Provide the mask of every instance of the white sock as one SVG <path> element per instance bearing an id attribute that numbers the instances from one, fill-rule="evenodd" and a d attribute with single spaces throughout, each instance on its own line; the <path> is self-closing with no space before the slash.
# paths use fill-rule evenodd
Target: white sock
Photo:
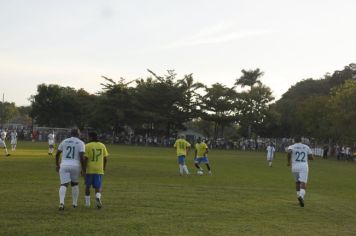
<path id="1" fill-rule="evenodd" d="M 79 187 L 77 184 L 76 186 L 72 186 L 72 197 L 73 205 L 77 206 L 78 204 L 77 205 L 79 194 Z"/>
<path id="2" fill-rule="evenodd" d="M 183 166 L 181 165 L 179 165 L 179 171 L 182 176 L 183 174 Z"/>
<path id="3" fill-rule="evenodd" d="M 296 192 L 298 197 L 300 196 L 300 191 L 298 191 Z"/>
<path id="4" fill-rule="evenodd" d="M 90 206 L 90 195 L 87 196 L 86 194 L 85 199 L 85 204 L 86 206 Z"/>
<path id="5" fill-rule="evenodd" d="M 101 199 L 101 193 L 99 192 L 96 193 L 96 198 Z"/>
<path id="6" fill-rule="evenodd" d="M 186 165 L 183 165 L 183 169 L 186 174 L 189 175 L 189 173 L 188 169 Z"/>
<path id="7" fill-rule="evenodd" d="M 300 196 L 304 199 L 306 193 L 305 189 L 300 189 Z"/>
<path id="8" fill-rule="evenodd" d="M 67 187 L 62 185 L 63 186 L 60 186 L 59 190 L 59 194 L 60 204 L 63 204 L 64 206 L 64 201 L 66 193 Z"/>
<path id="9" fill-rule="evenodd" d="M 272 162 L 269 162 L 269 166 L 272 166 Z"/>

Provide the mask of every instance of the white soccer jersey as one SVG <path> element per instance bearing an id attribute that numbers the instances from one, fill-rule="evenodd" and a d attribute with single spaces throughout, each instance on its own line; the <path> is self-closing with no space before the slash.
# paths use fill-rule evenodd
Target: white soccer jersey
<path id="1" fill-rule="evenodd" d="M 6 138 L 7 132 L 6 131 L 2 131 L 0 135 L 2 140 L 4 141 Z"/>
<path id="2" fill-rule="evenodd" d="M 64 166 L 80 166 L 80 158 L 79 153 L 84 152 L 85 152 L 85 144 L 79 139 L 75 137 L 71 137 L 64 140 L 59 144 L 58 149 L 58 150 L 62 151 L 61 167 Z"/>
<path id="3" fill-rule="evenodd" d="M 53 133 L 49 133 L 51 134 L 48 134 L 48 143 L 49 145 L 53 145 L 55 142 L 55 135 Z"/>
<path id="4" fill-rule="evenodd" d="M 267 153 L 267 158 L 268 160 L 273 159 L 274 155 L 275 149 L 273 146 L 269 145 L 269 147 L 268 145 L 266 149 Z"/>
<path id="5" fill-rule="evenodd" d="M 312 152 L 309 146 L 306 145 L 301 143 L 297 143 L 288 147 L 286 151 L 291 152 L 292 168 L 293 169 L 303 169 L 308 170 L 308 155 L 312 154 Z"/>

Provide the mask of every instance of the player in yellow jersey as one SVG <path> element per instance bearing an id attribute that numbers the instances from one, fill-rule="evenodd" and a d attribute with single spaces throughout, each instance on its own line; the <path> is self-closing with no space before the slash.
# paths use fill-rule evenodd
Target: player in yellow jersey
<path id="1" fill-rule="evenodd" d="M 189 172 L 187 167 L 185 163 L 185 159 L 191 145 L 190 144 L 190 143 L 185 140 L 185 136 L 183 135 L 179 135 L 178 138 L 175 143 L 174 146 L 176 148 L 176 152 L 178 159 L 179 169 L 180 175 L 183 175 L 184 173 L 189 176 Z"/>
<path id="2" fill-rule="evenodd" d="M 211 169 L 209 163 L 208 156 L 207 158 L 208 151 L 208 147 L 204 141 L 203 143 L 200 137 L 197 139 L 197 143 L 195 145 L 195 159 L 194 157 L 195 166 L 198 170 L 202 172 L 204 170 L 200 167 L 200 163 L 202 162 L 206 164 L 208 171 L 209 175 L 211 175 Z"/>
<path id="3" fill-rule="evenodd" d="M 90 132 L 89 137 L 90 141 L 86 144 L 85 149 L 85 179 L 86 188 L 85 195 L 86 193 L 85 200 L 85 204 L 88 208 L 90 205 L 90 189 L 91 185 L 95 189 L 96 205 L 99 210 L 102 206 L 101 198 L 102 184 L 102 180 L 106 166 L 107 162 L 107 156 L 109 155 L 105 145 L 98 141 L 97 132 Z"/>

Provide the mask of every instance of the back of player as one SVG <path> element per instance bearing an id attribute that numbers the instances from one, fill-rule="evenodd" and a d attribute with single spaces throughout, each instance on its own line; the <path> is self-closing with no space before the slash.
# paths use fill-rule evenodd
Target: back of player
<path id="1" fill-rule="evenodd" d="M 59 210 L 64 210 L 64 202 L 67 188 L 70 182 L 71 183 L 72 189 L 72 198 L 73 202 L 72 205 L 75 209 L 77 206 L 77 202 L 79 194 L 79 189 L 78 185 L 80 176 L 81 169 L 84 163 L 85 144 L 79 138 L 79 130 L 74 128 L 71 132 L 71 137 L 64 140 L 59 144 L 56 156 L 56 169 L 60 176 L 60 181 L 61 185 L 59 190 L 59 194 L 60 202 Z M 59 166 L 59 161 L 61 155 L 61 162 Z"/>
<path id="2" fill-rule="evenodd" d="M 102 206 L 101 198 L 102 182 L 102 177 L 103 177 L 107 161 L 108 152 L 105 145 L 103 143 L 99 142 L 97 136 L 96 132 L 89 133 L 90 142 L 86 146 L 85 158 L 86 160 L 86 174 L 85 178 L 86 190 L 85 202 L 86 206 L 90 207 L 90 189 L 91 185 L 95 189 L 96 203 L 97 208 L 100 209 Z"/>
<path id="3" fill-rule="evenodd" d="M 177 153 L 179 167 L 180 175 L 186 174 L 189 175 L 189 171 L 185 163 L 185 159 L 188 151 L 191 145 L 191 144 L 184 139 L 186 137 L 183 135 L 179 135 L 178 138 L 175 143 L 174 146 L 176 149 L 176 155 Z"/>
<path id="4" fill-rule="evenodd" d="M 291 152 L 292 171 L 301 171 L 303 170 L 308 171 L 308 156 L 313 153 L 312 152 L 311 149 L 307 145 L 300 143 L 296 143 L 290 146 L 289 146 L 287 150 Z"/>
<path id="5" fill-rule="evenodd" d="M 308 160 L 313 160 L 312 150 L 306 145 L 302 143 L 300 137 L 295 138 L 296 143 L 292 145 L 287 148 L 288 153 L 287 158 L 288 156 L 288 166 L 292 165 L 292 173 L 294 177 L 296 185 L 296 190 L 299 202 L 301 207 L 304 207 L 304 200 L 306 192 L 306 187 L 308 179 L 309 168 L 308 164 Z"/>

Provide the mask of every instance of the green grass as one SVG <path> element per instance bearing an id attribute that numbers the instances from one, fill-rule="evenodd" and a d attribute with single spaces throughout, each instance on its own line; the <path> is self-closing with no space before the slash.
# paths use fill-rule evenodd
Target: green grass
<path id="1" fill-rule="evenodd" d="M 179 177 L 174 149 L 125 146 L 108 146 L 110 157 L 104 182 L 103 201 L 104 206 L 102 210 L 84 208 L 84 191 L 83 180 L 80 184 L 80 197 L 79 208 L 71 209 L 71 190 L 67 191 L 65 212 L 58 212 L 58 197 L 59 177 L 55 170 L 54 158 L 47 157 L 47 145 L 43 143 L 33 143 L 27 142 L 18 144 L 18 150 L 9 157 L 0 156 L 0 235 L 225 235 L 356 235 L 356 172 L 354 163 L 319 159 L 310 164 L 309 182 L 307 191 L 305 208 L 299 208 L 294 189 L 294 183 L 290 170 L 286 165 L 285 153 L 278 153 L 272 168 L 267 167 L 264 153 L 211 150 L 209 157 L 213 171 L 213 176 L 196 176 L 192 161 L 192 152 L 188 157 L 188 167 L 194 174 L 188 177 Z"/>

